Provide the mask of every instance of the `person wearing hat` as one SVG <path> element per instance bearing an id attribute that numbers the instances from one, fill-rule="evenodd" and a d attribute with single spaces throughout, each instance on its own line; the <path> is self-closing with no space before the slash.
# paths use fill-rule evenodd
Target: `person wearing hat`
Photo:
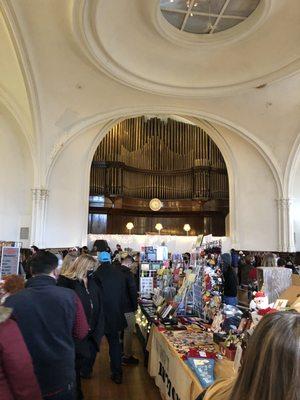
<path id="1" fill-rule="evenodd" d="M 109 352 L 111 364 L 111 378 L 115 383 L 120 384 L 122 383 L 122 351 L 119 337 L 119 333 L 125 329 L 127 325 L 126 320 L 124 315 L 125 311 L 124 307 L 125 303 L 126 284 L 124 275 L 118 266 L 111 263 L 111 257 L 109 253 L 104 251 L 97 254 L 100 265 L 96 272 L 94 274 L 95 280 L 102 289 L 103 299 L 103 307 L 105 323 L 104 330 L 109 346 Z"/>

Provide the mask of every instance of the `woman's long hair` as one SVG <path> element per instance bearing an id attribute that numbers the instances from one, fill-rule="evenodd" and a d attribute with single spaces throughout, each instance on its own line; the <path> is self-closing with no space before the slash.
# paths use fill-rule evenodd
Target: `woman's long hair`
<path id="1" fill-rule="evenodd" d="M 72 265 L 75 261 L 77 257 L 77 255 L 72 254 L 68 254 L 64 257 L 62 265 L 60 272 L 60 275 L 66 275 L 64 274 L 68 272 L 66 271 L 69 271 Z"/>
<path id="2" fill-rule="evenodd" d="M 62 273 L 60 274 L 70 279 L 77 280 L 82 280 L 86 278 L 89 271 L 93 271 L 97 268 L 98 264 L 98 261 L 94 259 L 94 257 L 90 255 L 85 254 L 81 254 L 73 263 L 70 264 L 69 268 Z"/>
<path id="3" fill-rule="evenodd" d="M 274 254 L 272 253 L 267 253 L 263 256 L 262 265 L 264 267 L 276 267 L 276 259 Z"/>
<path id="4" fill-rule="evenodd" d="M 259 323 L 250 339 L 243 363 L 230 397 L 230 400 L 299 400 L 300 378 L 300 314 L 293 312 L 277 312 L 277 313 L 266 315 Z"/>

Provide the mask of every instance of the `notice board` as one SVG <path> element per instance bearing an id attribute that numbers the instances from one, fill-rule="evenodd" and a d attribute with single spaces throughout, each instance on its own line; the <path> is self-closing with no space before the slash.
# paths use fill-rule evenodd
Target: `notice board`
<path id="1" fill-rule="evenodd" d="M 0 279 L 8 275 L 14 274 L 18 274 L 19 264 L 20 252 L 20 248 L 18 247 L 2 247 L 2 252 L 0 268 Z"/>

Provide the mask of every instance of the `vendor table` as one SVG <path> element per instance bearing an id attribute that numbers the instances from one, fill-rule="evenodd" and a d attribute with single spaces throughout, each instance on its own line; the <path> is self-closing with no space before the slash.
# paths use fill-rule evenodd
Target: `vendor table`
<path id="1" fill-rule="evenodd" d="M 204 390 L 201 386 L 199 381 L 190 368 L 185 363 L 164 334 L 153 324 L 150 334 L 147 347 L 149 354 L 148 371 L 151 377 L 153 377 L 157 386 L 158 386 L 163 400 L 195 400 L 200 393 Z M 216 379 L 225 378 L 229 378 L 234 375 L 233 362 L 223 359 L 216 362 L 215 371 Z"/>

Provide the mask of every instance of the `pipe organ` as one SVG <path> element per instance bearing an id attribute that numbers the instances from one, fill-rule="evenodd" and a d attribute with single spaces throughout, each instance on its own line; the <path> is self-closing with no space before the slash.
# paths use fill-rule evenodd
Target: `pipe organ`
<path id="1" fill-rule="evenodd" d="M 158 198 L 166 200 L 179 199 L 185 199 L 206 201 L 213 200 L 223 200 L 228 201 L 228 178 L 225 162 L 218 148 L 204 130 L 199 127 L 170 119 L 166 122 L 157 118 L 146 119 L 142 117 L 125 120 L 113 127 L 101 142 L 96 151 L 92 163 L 90 179 L 90 196 L 103 195 L 107 197 L 118 197 L 144 199 Z"/>

